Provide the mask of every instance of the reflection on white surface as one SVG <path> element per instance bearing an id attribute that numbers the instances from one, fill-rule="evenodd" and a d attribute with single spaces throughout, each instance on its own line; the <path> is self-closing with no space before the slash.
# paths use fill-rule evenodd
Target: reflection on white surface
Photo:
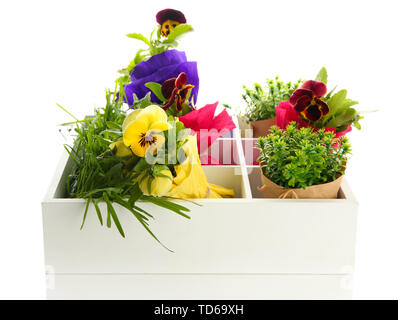
<path id="1" fill-rule="evenodd" d="M 50 272 L 47 276 L 47 283 L 51 284 L 47 289 L 47 299 L 54 299 L 349 299 L 351 299 L 352 289 L 352 274 L 328 275 L 309 275 L 243 274 L 155 274 L 112 274 L 68 275 L 54 274 Z"/>

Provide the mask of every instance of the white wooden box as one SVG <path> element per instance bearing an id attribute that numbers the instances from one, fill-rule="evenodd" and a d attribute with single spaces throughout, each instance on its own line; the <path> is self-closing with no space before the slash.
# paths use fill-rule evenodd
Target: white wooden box
<path id="1" fill-rule="evenodd" d="M 191 209 L 189 220 L 148 203 L 139 204 L 155 216 L 150 227 L 163 243 L 175 252 L 171 253 L 154 241 L 129 211 L 116 205 L 119 218 L 126 233 L 125 239 L 120 236 L 116 228 L 109 229 L 100 225 L 93 207 L 89 210 L 84 229 L 79 230 L 86 200 L 65 198 L 65 180 L 71 164 L 65 151 L 61 159 L 53 181 L 42 204 L 45 256 L 49 283 L 48 298 L 158 298 L 169 299 L 192 298 L 249 298 L 253 299 L 270 298 L 348 298 L 350 294 L 350 281 L 354 263 L 357 210 L 357 203 L 345 179 L 337 199 L 314 200 L 294 199 L 263 199 L 257 189 L 260 184 L 260 168 L 253 164 L 252 148 L 254 139 L 241 139 L 238 127 L 230 138 L 220 138 L 209 151 L 221 150 L 218 159 L 226 165 L 208 165 L 203 167 L 210 182 L 235 189 L 237 199 L 196 199 L 201 207 L 185 202 L 181 203 Z"/>

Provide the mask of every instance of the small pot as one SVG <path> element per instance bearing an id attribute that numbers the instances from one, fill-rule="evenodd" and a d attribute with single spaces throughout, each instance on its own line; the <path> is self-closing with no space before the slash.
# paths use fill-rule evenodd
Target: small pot
<path id="1" fill-rule="evenodd" d="M 276 125 L 276 117 L 269 119 L 250 122 L 250 125 L 253 130 L 253 137 L 256 138 L 260 137 L 261 136 L 266 136 L 269 134 L 269 130 L 272 126 Z"/>
<path id="2" fill-rule="evenodd" d="M 340 188 L 343 177 L 343 175 L 333 181 L 328 183 L 310 186 L 305 188 L 306 189 L 298 188 L 287 189 L 276 184 L 266 177 L 261 173 L 261 177 L 263 186 L 258 188 L 259 191 L 262 192 L 265 198 L 278 198 L 283 199 L 287 198 L 300 199 L 336 199 Z"/>

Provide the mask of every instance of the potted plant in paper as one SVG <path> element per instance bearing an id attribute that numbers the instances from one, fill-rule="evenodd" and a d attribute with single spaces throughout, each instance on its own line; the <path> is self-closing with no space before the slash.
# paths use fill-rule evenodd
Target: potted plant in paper
<path id="1" fill-rule="evenodd" d="M 345 134 L 352 130 L 351 125 L 360 129 L 359 121 L 362 117 L 358 111 L 352 107 L 359 102 L 347 98 L 347 90 L 341 90 L 335 93 L 336 87 L 328 92 L 327 85 L 328 76 L 326 69 L 322 67 L 315 80 L 308 80 L 295 90 L 286 101 L 281 101 L 276 108 L 276 126 L 272 128 L 270 135 L 264 138 L 260 137 L 257 142 L 257 146 L 260 151 L 259 163 L 262 169 L 262 177 L 263 185 L 259 190 L 267 197 L 324 198 L 336 198 L 345 170 L 347 159 L 351 151 L 348 139 Z"/>
<path id="2" fill-rule="evenodd" d="M 294 83 L 281 81 L 278 76 L 274 80 L 270 79 L 266 80 L 265 87 L 258 83 L 254 84 L 253 88 L 243 87 L 244 91 L 242 97 L 246 104 L 244 112 L 242 116 L 245 121 L 249 124 L 253 131 L 253 137 L 257 138 L 258 137 L 268 135 L 270 127 L 276 124 L 276 113 L 275 108 L 280 102 L 288 99 L 291 95 L 299 86 L 302 82 L 300 80 Z"/>
<path id="3" fill-rule="evenodd" d="M 306 81 L 285 101 L 280 102 L 276 108 L 276 125 L 283 129 L 293 121 L 297 123 L 299 127 L 311 127 L 316 130 L 321 129 L 334 132 L 337 138 L 343 136 L 352 130 L 352 125 L 358 129 L 361 128 L 359 120 L 363 118 L 361 114 L 353 107 L 359 103 L 347 97 L 347 90 L 343 89 L 336 92 L 337 86 L 329 91 L 327 87 L 328 81 L 328 75 L 326 69 L 322 68 L 315 79 Z"/>
<path id="4" fill-rule="evenodd" d="M 266 198 L 337 198 L 339 189 L 343 178 L 348 157 L 352 151 L 347 137 L 336 138 L 334 132 L 323 129 L 316 131 L 310 127 L 298 128 L 298 123 L 292 122 L 283 130 L 276 126 L 272 127 L 271 132 L 268 136 L 258 138 L 257 147 L 260 151 L 259 161 L 261 169 L 263 186 L 259 189 Z"/>

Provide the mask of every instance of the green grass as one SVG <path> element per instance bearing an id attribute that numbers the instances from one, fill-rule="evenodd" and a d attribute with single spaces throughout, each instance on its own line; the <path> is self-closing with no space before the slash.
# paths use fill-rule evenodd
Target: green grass
<path id="1" fill-rule="evenodd" d="M 114 224 L 123 238 L 127 236 L 120 222 L 115 204 L 127 209 L 156 241 L 168 250 L 149 228 L 149 221 L 154 218 L 152 214 L 139 207 L 138 201 L 150 202 L 159 207 L 167 209 L 185 218 L 190 218 L 187 214 L 190 210 L 165 198 L 158 198 L 150 196 L 144 196 L 133 178 L 136 166 L 141 158 L 132 154 L 131 157 L 123 158 L 117 157 L 109 147 L 110 143 L 114 142 L 122 136 L 122 124 L 128 111 L 123 109 L 123 103 L 111 98 L 111 93 L 107 90 L 106 97 L 106 107 L 95 110 L 95 114 L 91 119 L 79 120 L 62 107 L 60 107 L 77 121 L 74 122 L 76 135 L 73 146 L 64 145 L 74 163 L 73 168 L 67 179 L 66 189 L 68 197 L 88 199 L 83 216 L 81 228 L 83 228 L 89 210 L 89 206 L 93 205 L 100 224 L 103 225 L 105 216 L 106 225 L 109 229 Z M 106 203 L 106 212 L 102 212 L 98 204 L 101 201 Z"/>

